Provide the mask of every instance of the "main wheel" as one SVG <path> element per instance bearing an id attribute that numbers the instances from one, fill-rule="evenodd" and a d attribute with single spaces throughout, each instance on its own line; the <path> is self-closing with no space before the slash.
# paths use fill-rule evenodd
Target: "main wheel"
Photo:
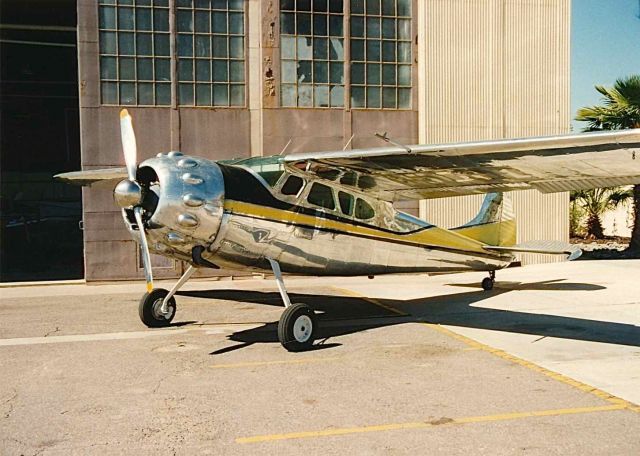
<path id="1" fill-rule="evenodd" d="M 483 279 L 481 284 L 483 289 L 486 291 L 488 291 L 492 290 L 494 285 L 494 281 L 490 278 L 488 277 Z"/>
<path id="2" fill-rule="evenodd" d="M 315 334 L 317 334 L 317 326 L 315 314 L 311 308 L 305 304 L 298 303 L 291 305 L 285 309 L 279 321 L 278 328 L 278 338 L 284 348 L 291 352 L 302 351 L 308 349 L 313 345 Z"/>
<path id="3" fill-rule="evenodd" d="M 164 314 L 161 312 L 162 302 L 169 292 L 165 289 L 158 288 L 152 290 L 152 291 L 144 294 L 139 303 L 139 316 L 141 320 L 147 327 L 156 328 L 169 326 L 175 315 L 176 311 L 176 302 L 173 296 L 168 302 L 168 313 Z"/>

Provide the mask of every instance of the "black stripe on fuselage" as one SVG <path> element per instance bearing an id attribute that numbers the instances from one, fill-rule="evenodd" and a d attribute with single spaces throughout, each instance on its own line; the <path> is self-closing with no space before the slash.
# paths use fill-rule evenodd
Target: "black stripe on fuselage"
<path id="1" fill-rule="evenodd" d="M 289 203 L 278 199 L 257 179 L 251 173 L 244 169 L 233 166 L 218 164 L 222 172 L 225 186 L 225 199 L 260 205 L 295 213 L 299 213 L 319 218 L 323 218 L 368 228 L 379 230 L 383 232 L 401 235 L 407 235 L 423 231 L 435 227 L 433 226 L 420 227 L 414 230 L 405 232 L 391 230 L 386 228 L 357 221 L 349 218 L 294 204 Z"/>

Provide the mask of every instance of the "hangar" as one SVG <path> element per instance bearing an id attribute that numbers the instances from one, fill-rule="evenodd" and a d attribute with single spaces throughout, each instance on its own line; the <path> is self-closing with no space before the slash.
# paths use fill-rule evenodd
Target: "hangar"
<path id="1" fill-rule="evenodd" d="M 509 0 L 344 0 L 54 0 L 6 1 L 2 13 L 2 281 L 66 278 L 82 278 L 91 281 L 143 278 L 142 265 L 136 244 L 131 240 L 108 191 L 70 189 L 49 180 L 54 173 L 70 170 L 122 166 L 117 112 L 125 106 L 134 116 L 141 160 L 170 149 L 214 159 L 381 146 L 374 133 L 385 132 L 399 143 L 429 143 L 568 133 L 570 123 L 569 82 L 570 0 L 534 0 L 523 3 Z M 514 196 L 521 242 L 531 238 L 568 240 L 568 195 L 520 192 Z M 463 222 L 478 210 L 480 197 L 404 202 L 400 207 L 445 227 Z M 175 277 L 185 270 L 185 265 L 156 256 L 153 267 L 157 277 Z M 530 254 L 522 262 L 540 262 L 544 259 Z M 243 274 L 239 271 L 212 271 L 217 275 Z"/>

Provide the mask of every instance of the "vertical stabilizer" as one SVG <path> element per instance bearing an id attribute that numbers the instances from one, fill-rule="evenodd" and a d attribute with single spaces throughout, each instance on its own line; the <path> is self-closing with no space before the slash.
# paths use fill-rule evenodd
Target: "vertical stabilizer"
<path id="1" fill-rule="evenodd" d="M 487 194 L 477 215 L 469 222 L 452 230 L 457 233 L 479 241 L 489 245 L 500 246 L 511 246 L 516 244 L 517 238 L 517 232 L 515 215 L 513 208 L 511 195 L 500 192 Z"/>

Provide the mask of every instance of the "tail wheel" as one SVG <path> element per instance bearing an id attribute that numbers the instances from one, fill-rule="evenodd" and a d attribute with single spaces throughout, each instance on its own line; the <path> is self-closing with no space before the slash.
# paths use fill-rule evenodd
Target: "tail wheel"
<path id="1" fill-rule="evenodd" d="M 494 284 L 494 280 L 488 277 L 483 279 L 481 284 L 483 289 L 486 291 L 489 291 L 493 289 Z"/>
<path id="2" fill-rule="evenodd" d="M 284 348 L 293 352 L 306 350 L 312 347 L 317 331 L 317 321 L 313 310 L 305 304 L 298 303 L 288 306 L 284 311 L 279 321 L 278 328 L 278 338 Z"/>
<path id="3" fill-rule="evenodd" d="M 139 316 L 141 320 L 147 327 L 156 328 L 169 326 L 176 313 L 176 302 L 174 296 L 169 299 L 167 308 L 168 312 L 164 315 L 161 311 L 162 303 L 164 299 L 169 293 L 166 289 L 157 288 L 149 292 L 144 294 L 139 303 Z"/>

